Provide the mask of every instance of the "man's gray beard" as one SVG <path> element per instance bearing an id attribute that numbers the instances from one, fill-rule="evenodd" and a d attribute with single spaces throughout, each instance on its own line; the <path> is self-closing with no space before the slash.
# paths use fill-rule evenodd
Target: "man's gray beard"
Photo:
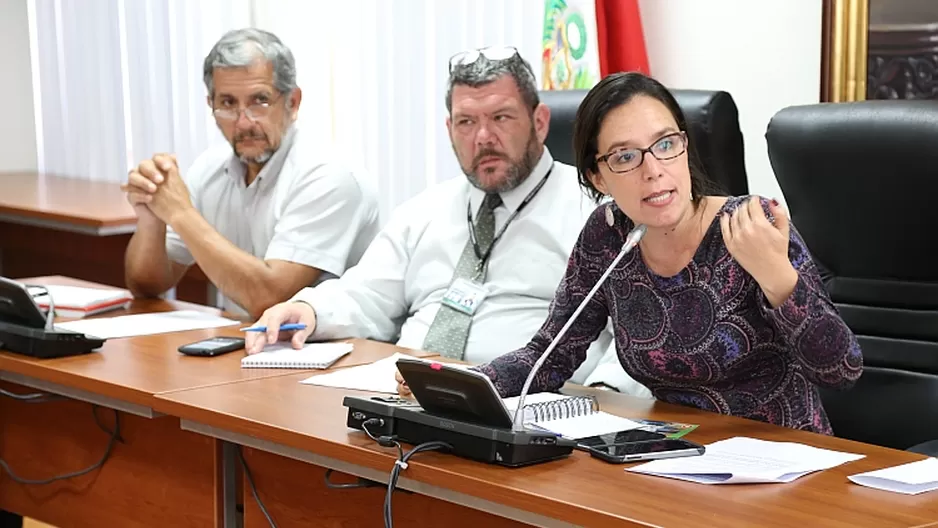
<path id="1" fill-rule="evenodd" d="M 262 165 L 269 161 L 275 153 L 277 149 L 267 149 L 261 154 L 252 158 L 238 153 L 234 141 L 231 145 L 236 156 L 238 156 L 239 160 L 246 164 L 255 164 Z M 283 140 L 291 131 L 293 124 L 288 121 L 284 128 L 281 137 L 281 143 L 278 149 L 283 145 Z M 265 135 L 265 141 L 267 138 L 265 133 Z"/>
<path id="2" fill-rule="evenodd" d="M 475 172 L 471 170 L 467 171 L 464 168 L 464 173 L 471 184 L 475 187 L 487 193 L 491 193 L 495 192 L 500 193 L 509 191 L 518 187 L 529 177 L 539 160 L 536 140 L 536 136 L 532 133 L 524 154 L 520 162 L 510 164 L 506 172 L 506 178 L 499 183 L 495 188 L 487 189 L 481 185 L 481 180 Z"/>
<path id="3" fill-rule="evenodd" d="M 267 150 L 260 155 L 252 158 L 247 156 L 239 155 L 239 159 L 244 163 L 265 164 L 273 155 L 275 151 L 271 150 Z"/>

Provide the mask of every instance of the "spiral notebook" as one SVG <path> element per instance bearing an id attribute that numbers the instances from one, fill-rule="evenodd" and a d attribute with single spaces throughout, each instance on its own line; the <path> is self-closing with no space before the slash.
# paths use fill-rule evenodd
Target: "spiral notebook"
<path id="1" fill-rule="evenodd" d="M 308 344 L 300 349 L 293 349 L 289 343 L 278 343 L 274 345 L 268 345 L 262 352 L 244 357 L 241 362 L 241 368 L 274 368 L 297 369 L 327 369 L 338 360 L 352 351 L 353 347 L 352 343 L 316 343 Z"/>
<path id="2" fill-rule="evenodd" d="M 525 399 L 524 411 L 524 424 L 552 432 L 568 438 L 577 439 L 602 435 L 639 428 L 641 424 L 628 419 L 601 411 L 595 398 L 587 396 L 569 396 L 553 393 L 537 393 L 528 395 Z M 518 397 L 503 398 L 504 405 L 512 415 L 517 408 Z"/>

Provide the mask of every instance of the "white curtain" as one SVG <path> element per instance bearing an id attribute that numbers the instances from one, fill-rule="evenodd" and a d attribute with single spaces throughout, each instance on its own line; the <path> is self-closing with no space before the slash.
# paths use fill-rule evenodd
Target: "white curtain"
<path id="1" fill-rule="evenodd" d="M 156 152 L 175 152 L 185 167 L 211 143 L 222 139 L 207 107 L 201 71 L 203 58 L 216 40 L 228 29 L 250 25 L 251 0 L 29 0 L 29 11 L 36 113 L 39 170 L 79 178 L 117 182 L 125 180 L 128 169 Z"/>
<path id="2" fill-rule="evenodd" d="M 544 2 L 539 0 L 237 0 L 31 0 L 32 33 L 39 80 L 37 103 L 41 170 L 97 180 L 122 181 L 128 168 L 155 152 L 177 152 L 183 167 L 212 142 L 221 139 L 205 103 L 200 63 L 214 42 L 227 29 L 252 25 L 275 32 L 293 51 L 297 61 L 298 82 L 304 93 L 299 124 L 318 139 L 366 167 L 379 194 L 383 214 L 436 182 L 461 175 L 446 132 L 444 99 L 449 57 L 461 50 L 494 45 L 513 45 L 530 62 L 540 82 Z"/>
<path id="3" fill-rule="evenodd" d="M 295 52 L 299 82 L 304 94 L 300 112 L 304 129 L 314 129 L 321 141 L 332 141 L 340 150 L 362 162 L 377 186 L 384 218 L 390 210 L 434 183 L 461 176 L 445 127 L 446 110 L 444 102 L 449 57 L 462 50 L 493 45 L 513 45 L 530 62 L 540 80 L 540 57 L 544 2 L 539 0 L 347 0 L 328 2 L 311 2 L 303 0 L 255 0 L 256 25 L 275 33 Z"/>

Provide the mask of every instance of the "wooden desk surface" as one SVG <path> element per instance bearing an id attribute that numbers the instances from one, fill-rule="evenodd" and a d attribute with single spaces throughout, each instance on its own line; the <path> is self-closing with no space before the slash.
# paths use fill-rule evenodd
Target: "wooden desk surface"
<path id="1" fill-rule="evenodd" d="M 319 370 L 263 369 L 242 369 L 239 364 L 245 352 L 234 352 L 212 358 L 192 357 L 181 354 L 176 350 L 181 345 L 218 335 L 241 337 L 238 326 L 180 332 L 107 340 L 99 350 L 83 355 L 52 359 L 38 359 L 14 353 L 0 351 L 0 371 L 6 371 L 152 408 L 155 394 L 212 385 L 300 373 L 307 376 Z M 129 310 L 108 312 L 97 317 L 109 317 L 134 313 L 157 312 L 185 309 L 206 311 L 221 314 L 217 309 L 181 302 L 158 300 L 135 300 Z M 388 347 L 362 340 L 352 340 L 355 344 L 354 351 L 337 362 L 334 368 L 373 362 L 393 353 Z M 103 286 L 63 277 L 44 277 L 24 280 L 31 283 L 80 285 L 94 287 Z M 427 356 L 429 353 L 396 349 L 416 356 Z"/>
<path id="2" fill-rule="evenodd" d="M 848 482 L 848 475 L 917 460 L 923 456 L 774 426 L 616 394 L 596 391 L 604 410 L 629 417 L 658 419 L 701 424 L 688 438 L 704 444 L 736 436 L 805 443 L 820 447 L 865 454 L 866 458 L 801 478 L 790 484 L 712 486 L 628 473 L 619 465 L 607 464 L 578 451 L 566 459 L 524 468 L 512 469 L 478 463 L 445 454 L 423 453 L 412 459 L 404 477 L 581 526 L 736 526 L 920 527 L 938 523 L 938 501 L 933 493 L 909 497 L 865 488 Z M 292 375 L 159 395 L 161 411 L 200 423 L 382 471 L 389 471 L 397 454 L 377 446 L 361 432 L 346 428 L 346 410 L 341 403 L 344 395 L 365 393 L 299 384 L 304 375 Z"/>
<path id="3" fill-rule="evenodd" d="M 32 172 L 0 172 L 0 220 L 91 234 L 103 235 L 132 232 L 136 224 L 136 216 L 117 183 L 92 181 Z"/>

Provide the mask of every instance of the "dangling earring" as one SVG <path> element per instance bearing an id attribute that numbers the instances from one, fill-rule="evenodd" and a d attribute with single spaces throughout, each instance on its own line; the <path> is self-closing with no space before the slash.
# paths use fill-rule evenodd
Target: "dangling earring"
<path id="1" fill-rule="evenodd" d="M 605 213 L 606 224 L 610 227 L 614 226 L 615 222 L 614 214 L 612 208 L 612 204 L 606 206 Z"/>

